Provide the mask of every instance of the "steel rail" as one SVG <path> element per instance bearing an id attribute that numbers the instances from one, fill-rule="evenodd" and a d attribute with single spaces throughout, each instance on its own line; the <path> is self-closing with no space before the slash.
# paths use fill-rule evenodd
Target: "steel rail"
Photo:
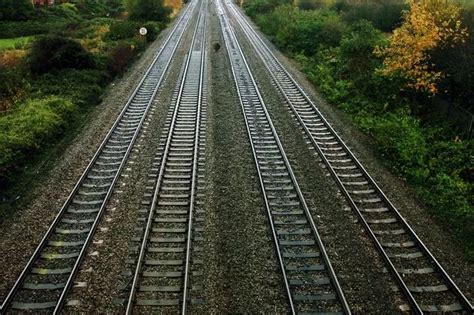
<path id="1" fill-rule="evenodd" d="M 147 221 L 133 278 L 132 285 L 128 299 L 127 305 L 126 314 L 132 314 L 134 305 L 135 296 L 138 285 L 140 279 L 140 275 L 144 262 L 148 240 L 150 233 L 156 206 L 158 202 L 161 185 L 166 167 L 166 162 L 170 149 L 175 127 L 177 120 L 178 112 L 183 94 L 195 41 L 197 37 L 201 15 L 199 15 L 193 35 L 191 46 L 187 56 L 176 103 L 167 137 L 165 148 L 162 157 L 159 172 Z M 182 313 L 186 314 L 186 306 L 188 279 L 187 274 L 189 271 L 189 261 L 191 257 L 190 248 L 190 244 L 192 240 L 192 220 L 193 216 L 196 174 L 199 133 L 200 114 L 202 94 L 202 81 L 204 69 L 204 56 L 201 56 L 200 78 L 200 82 L 196 125 L 196 134 L 194 142 L 192 181 L 191 191 L 190 195 L 191 199 L 189 212 L 189 216 L 187 242 L 185 278 L 184 283 Z M 201 8 L 202 6 L 205 1 L 201 1 Z M 205 40 L 202 41 L 204 47 Z"/>
<path id="2" fill-rule="evenodd" d="M 42 250 L 46 247 L 48 239 L 50 238 L 65 212 L 71 204 L 78 191 L 114 132 L 121 121 L 124 115 L 164 50 L 193 6 L 191 3 L 182 14 L 149 67 L 145 73 L 107 134 L 83 173 L 55 218 L 32 255 L 3 302 L 0 308 L 0 313 L 4 313 L 10 305 L 16 293 L 19 289 L 32 267 L 39 257 Z M 112 193 L 116 182 L 130 153 L 134 143 L 142 126 L 154 97 L 157 92 L 178 45 L 179 45 L 184 30 L 179 36 L 153 92 L 150 100 L 146 108 L 135 132 L 114 178 L 109 188 L 95 220 L 81 250 L 79 255 L 72 269 L 64 288 L 61 293 L 53 312 L 55 314 L 59 313 L 69 290 L 73 283 L 74 278 L 81 262 L 105 209 L 106 204 Z"/>
<path id="3" fill-rule="evenodd" d="M 233 12 L 240 27 L 259 56 L 264 62 L 265 66 L 287 102 L 290 106 L 298 121 L 334 179 L 350 204 L 351 208 L 355 211 L 373 242 L 395 278 L 412 307 L 412 311 L 423 315 L 423 311 L 406 284 L 366 220 L 361 211 L 348 191 L 316 141 L 299 113 L 296 109 L 275 74 L 269 66 L 269 62 L 273 61 L 276 65 L 287 77 L 310 105 L 316 113 L 322 120 L 332 135 L 342 147 L 363 174 L 368 181 L 375 189 L 377 193 L 397 217 L 399 221 L 418 245 L 420 249 L 426 253 L 428 257 L 461 303 L 465 309 L 472 311 L 473 307 L 467 298 L 460 290 L 451 278 L 395 207 L 343 141 L 307 95 L 302 88 L 285 68 L 271 50 L 256 32 L 242 14 L 231 3 L 229 6 Z"/>
<path id="4" fill-rule="evenodd" d="M 289 303 L 292 315 L 296 314 L 293 299 L 291 293 L 289 284 L 284 265 L 282 254 L 279 247 L 277 243 L 277 236 L 274 224 L 270 224 L 273 240 L 274 240 L 278 258 L 280 268 L 282 272 L 285 288 Z M 269 203 L 266 194 L 263 194 L 265 204 L 265 208 L 270 219 L 271 216 Z M 219 1 L 216 2 L 219 16 L 226 16 L 221 6 L 219 5 Z M 247 119 L 244 113 L 244 118 L 246 125 L 247 132 L 251 141 L 250 131 L 248 125 Z M 229 44 L 227 40 L 225 40 L 225 44 L 229 55 L 229 59 L 231 58 L 230 53 L 230 49 Z M 263 187 L 263 179 L 260 172 L 257 170 L 259 177 L 260 186 Z M 233 76 L 235 79 L 237 76 L 235 70 L 231 62 L 230 64 Z M 253 145 L 251 145 L 253 155 L 255 162 L 256 160 L 256 153 Z M 236 87 L 240 102 L 242 98 L 238 87 Z M 225 28 L 224 24 L 221 24 L 223 35 L 225 32 Z M 224 20 L 226 23 L 227 21 L 225 18 Z M 257 161 L 257 168 L 258 169 Z"/>
<path id="5" fill-rule="evenodd" d="M 195 203 L 196 182 L 197 176 L 200 132 L 201 120 L 201 110 L 203 90 L 203 85 L 205 62 L 205 57 L 206 37 L 204 34 L 201 47 L 202 54 L 201 55 L 201 65 L 200 72 L 197 111 L 196 131 L 194 143 L 193 161 L 192 174 L 190 207 L 188 221 L 188 230 L 185 263 L 183 297 L 182 314 L 187 314 L 188 291 L 190 267 L 191 255 L 192 231 L 193 219 Z M 207 20 L 204 16 L 204 24 L 203 28 L 205 34 L 207 26 Z"/>
<path id="6" fill-rule="evenodd" d="M 220 4 L 217 0 L 218 11 L 221 18 L 221 27 L 225 40 L 225 44 L 227 49 L 236 88 L 239 98 L 254 158 L 258 175 L 263 194 L 265 205 L 269 219 L 281 270 L 284 278 L 285 287 L 290 305 L 291 313 L 296 315 L 296 310 L 290 288 L 289 282 L 286 273 L 282 255 L 279 247 L 278 238 L 270 209 L 270 205 L 265 188 L 265 185 L 259 165 L 256 151 L 244 106 L 242 97 L 238 83 L 238 77 L 232 59 L 230 41 L 232 40 L 238 51 L 244 64 L 263 110 L 285 164 L 305 213 L 318 246 L 328 270 L 328 273 L 332 281 L 332 285 L 336 291 L 345 314 L 351 314 L 350 309 L 331 263 L 313 219 L 305 200 L 293 171 L 271 119 L 265 104 L 240 45 L 225 12 Z M 229 35 L 225 36 L 227 28 Z"/>

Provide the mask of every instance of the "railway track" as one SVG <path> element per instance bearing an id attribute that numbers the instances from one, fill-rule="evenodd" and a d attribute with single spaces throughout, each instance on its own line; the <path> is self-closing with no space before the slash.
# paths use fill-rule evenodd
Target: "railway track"
<path id="1" fill-rule="evenodd" d="M 218 2 L 218 12 L 235 82 L 241 105 L 254 157 L 267 212 L 290 306 L 291 313 L 339 312 L 349 314 L 350 310 L 317 230 L 289 162 L 278 137 L 252 74 L 238 42 L 220 3 Z"/>
<path id="2" fill-rule="evenodd" d="M 130 153 L 156 93 L 159 88 L 182 37 L 195 6 L 193 1 L 179 19 L 150 66 L 108 133 L 41 241 L 1 305 L 0 313 L 30 311 L 59 313 L 65 301 L 68 291 L 72 286 L 80 264 L 105 209 L 106 204 L 114 189 L 115 184 Z"/>
<path id="3" fill-rule="evenodd" d="M 199 186 L 203 184 L 202 174 L 204 163 L 204 155 L 206 114 L 205 79 L 207 2 L 202 0 L 202 6 L 193 36 L 192 44 L 186 59 L 172 114 L 167 117 L 169 124 L 163 146 L 163 151 L 157 158 L 156 178 L 154 184 L 150 206 L 146 211 L 146 216 L 139 220 L 142 226 L 140 236 L 134 240 L 139 242 L 137 247 L 138 257 L 133 261 L 135 266 L 128 296 L 126 314 L 145 312 L 186 313 L 190 302 L 201 302 L 197 298 L 191 299 L 191 291 L 197 291 L 200 275 L 200 248 L 197 244 L 202 240 L 203 209 L 199 208 L 198 201 Z"/>
<path id="4" fill-rule="evenodd" d="M 387 269 L 391 272 L 409 304 L 400 305 L 401 311 L 409 311 L 420 314 L 424 312 L 451 312 L 455 311 L 473 313 L 473 308 L 471 304 L 418 236 L 383 192 L 331 126 L 297 82 L 278 60 L 270 49 L 238 10 L 228 0 L 226 6 L 265 65 L 275 85 L 287 102 L 289 108 L 304 131 L 312 146 L 316 150 L 342 192 L 355 212 L 386 263 Z"/>

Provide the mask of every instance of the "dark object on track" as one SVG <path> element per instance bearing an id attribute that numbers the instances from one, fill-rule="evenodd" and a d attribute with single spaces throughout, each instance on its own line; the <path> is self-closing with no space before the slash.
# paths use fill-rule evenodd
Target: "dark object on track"
<path id="1" fill-rule="evenodd" d="M 219 51 L 221 46 L 220 43 L 214 43 L 213 46 L 213 48 L 215 52 Z"/>

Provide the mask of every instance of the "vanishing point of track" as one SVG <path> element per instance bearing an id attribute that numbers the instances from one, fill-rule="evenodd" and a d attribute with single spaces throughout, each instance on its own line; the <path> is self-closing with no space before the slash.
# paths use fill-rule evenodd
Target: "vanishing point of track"
<path id="1" fill-rule="evenodd" d="M 360 220 L 385 262 L 388 270 L 392 273 L 409 304 L 401 307 L 405 311 L 410 310 L 414 313 L 464 311 L 472 314 L 473 308 L 468 300 L 383 192 L 331 126 L 297 82 L 278 60 L 270 49 L 234 5 L 226 0 L 226 6 L 265 65 L 277 88 L 283 96 L 311 144 L 317 152 Z"/>
<path id="2" fill-rule="evenodd" d="M 220 3 L 218 2 L 218 12 L 222 30 L 230 61 L 233 75 L 253 152 L 254 158 L 278 258 L 282 273 L 291 313 L 340 312 L 349 314 L 350 310 L 308 208 L 291 167 L 269 115 L 264 102 L 239 44 Z"/>
<path id="3" fill-rule="evenodd" d="M 193 11 L 194 4 L 190 4 L 178 21 L 150 66 L 108 133 L 59 212 L 4 301 L 0 311 L 4 313 L 10 310 L 36 311 L 45 310 L 57 313 L 61 310 L 68 292 L 72 285 L 82 259 L 85 254 L 104 211 L 108 200 L 112 193 L 116 182 L 129 155 L 154 98 L 159 88 L 189 21 L 189 16 Z"/>

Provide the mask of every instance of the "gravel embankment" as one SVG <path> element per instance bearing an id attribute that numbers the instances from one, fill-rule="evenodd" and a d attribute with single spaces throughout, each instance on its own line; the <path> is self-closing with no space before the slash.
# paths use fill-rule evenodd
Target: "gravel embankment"
<path id="1" fill-rule="evenodd" d="M 218 20 L 213 6 L 211 13 L 211 46 L 218 42 L 221 48 L 216 52 L 210 49 L 210 62 L 212 66 L 210 95 L 208 131 L 206 152 L 208 157 L 208 188 L 205 232 L 206 250 L 209 256 L 205 258 L 207 283 L 205 289 L 205 312 L 214 314 L 233 313 L 286 313 L 287 303 L 267 218 L 264 211 L 258 180 L 241 110 L 234 84 Z"/>
<path id="2" fill-rule="evenodd" d="M 316 89 L 299 70 L 298 65 L 281 54 L 268 40 L 264 39 L 275 54 L 310 96 L 323 114 L 328 120 L 386 194 L 446 270 L 467 297 L 473 300 L 474 288 L 474 266 L 466 257 L 461 246 L 454 239 L 448 230 L 441 225 L 432 215 L 429 209 L 422 204 L 412 188 L 403 180 L 389 170 L 386 160 L 380 154 L 371 138 L 364 134 L 354 126 L 346 114 L 334 106 L 327 104 L 319 94 Z M 296 129 L 297 123 L 289 114 L 283 103 L 274 99 L 270 100 L 271 113 L 275 120 L 275 125 L 282 123 L 290 124 L 287 128 L 291 131 Z M 256 72 L 265 95 L 270 98 L 276 94 L 276 89 L 269 84 L 270 77 L 263 69 L 263 64 L 255 57 L 250 60 Z M 301 139 L 302 135 L 287 133 L 282 130 L 282 134 L 285 146 L 289 146 Z M 374 261 L 373 268 L 362 268 L 369 272 L 360 279 L 369 279 L 371 273 L 379 273 L 381 269 L 381 262 L 378 258 Z M 322 171 L 323 164 L 319 163 L 319 167 L 307 168 L 302 172 L 295 167 L 298 172 L 298 177 L 302 176 L 302 182 L 308 172 L 318 173 Z M 316 187 L 336 186 L 334 182 L 328 177 L 327 185 L 317 182 L 310 186 L 312 191 Z M 299 157 L 299 163 L 303 165 L 311 163 L 311 156 L 307 153 Z M 327 215 L 328 222 L 337 223 L 340 210 L 332 215 L 329 211 Z M 340 219 L 349 220 L 356 220 L 355 215 L 348 210 Z M 373 257 L 378 256 L 370 242 L 364 241 L 365 245 Z M 358 227 L 360 231 L 356 237 L 366 239 L 366 235 L 362 231 L 362 224 L 357 224 L 354 228 Z M 255 56 L 254 49 L 249 49 L 248 42 L 246 51 Z M 351 291 L 356 289 L 364 283 L 355 284 Z M 380 300 L 373 300 L 366 303 L 381 303 Z M 351 258 L 352 263 L 358 263 L 357 258 Z M 369 287 L 373 287 L 374 283 L 370 282 Z M 356 243 L 347 243 L 354 247 Z M 345 232 L 340 230 L 341 237 Z M 294 147 L 301 146 L 301 142 Z M 292 149 L 287 150 L 292 153 Z"/>
<path id="3" fill-rule="evenodd" d="M 0 237 L 0 266 L 0 280 L 0 300 L 3 300 L 32 253 L 63 204 L 100 144 L 153 59 L 171 29 L 170 26 L 159 35 L 158 39 L 151 45 L 123 76 L 112 83 L 106 92 L 101 103 L 88 115 L 88 119 L 83 128 L 65 149 L 63 154 L 57 158 L 56 164 L 51 170 L 39 170 L 47 173 L 40 177 L 40 182 L 35 184 L 33 189 L 29 191 L 29 202 L 21 209 L 12 214 L 10 218 L 5 218 L 0 227 L 2 233 Z"/>

